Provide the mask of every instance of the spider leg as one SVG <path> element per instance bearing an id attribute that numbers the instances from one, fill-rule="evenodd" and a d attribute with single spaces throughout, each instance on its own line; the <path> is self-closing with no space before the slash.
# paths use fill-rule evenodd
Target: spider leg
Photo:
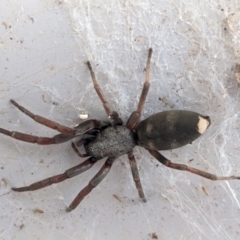
<path id="1" fill-rule="evenodd" d="M 78 156 L 82 158 L 89 156 L 87 153 L 83 154 L 80 152 L 79 151 L 73 142 L 71 145 L 73 149 Z"/>
<path id="2" fill-rule="evenodd" d="M 231 180 L 236 179 L 240 180 L 240 176 L 219 176 L 203 171 L 189 166 L 184 164 L 173 163 L 157 151 L 155 150 L 148 150 L 151 155 L 155 158 L 161 163 L 166 166 L 175 169 L 185 171 L 187 171 L 205 178 L 212 180 Z"/>
<path id="3" fill-rule="evenodd" d="M 61 134 L 56 135 L 53 137 L 40 137 L 33 135 L 31 135 L 14 131 L 9 131 L 5 129 L 1 128 L 0 129 L 0 133 L 1 133 L 10 137 L 14 138 L 18 140 L 27 142 L 32 143 L 36 143 L 40 145 L 45 145 L 62 143 L 67 141 L 71 139 L 76 137 L 76 136 Z"/>
<path id="4" fill-rule="evenodd" d="M 93 129 L 94 128 L 98 128 L 100 129 L 110 125 L 109 124 L 109 123 L 92 119 L 93 120 L 88 120 L 84 122 L 83 122 L 76 126 L 76 131 L 75 129 L 76 135 L 59 134 L 49 138 L 50 137 L 40 137 L 33 135 L 23 133 L 14 131 L 10 131 L 2 128 L 0 128 L 0 133 L 11 137 L 19 140 L 31 143 L 36 143 L 40 145 L 58 144 L 61 143 L 65 142 L 71 139 L 76 137 L 78 135 L 83 134 L 89 130 Z M 86 138 L 88 137 L 87 135 Z"/>
<path id="5" fill-rule="evenodd" d="M 129 118 L 126 125 L 129 129 L 133 129 L 139 121 L 140 117 L 141 117 L 141 113 L 147 96 L 150 85 L 150 63 L 152 52 L 152 48 L 150 48 L 148 53 L 148 57 L 146 66 L 146 70 L 145 81 L 143 86 L 142 93 L 141 93 L 138 105 L 137 110 L 133 112 L 132 113 Z"/>
<path id="6" fill-rule="evenodd" d="M 85 141 L 84 137 L 83 139 L 82 137 L 81 139 L 77 141 L 76 145 L 79 147 L 83 145 Z"/>
<path id="7" fill-rule="evenodd" d="M 21 192 L 28 191 L 32 191 L 47 187 L 48 186 L 61 182 L 67 179 L 75 176 L 78 175 L 92 167 L 96 161 L 95 158 L 89 157 L 91 158 L 89 158 L 80 164 L 65 171 L 64 173 L 53 176 L 40 181 L 34 183 L 28 186 L 21 187 L 17 188 L 12 188 L 13 191 Z"/>
<path id="8" fill-rule="evenodd" d="M 29 111 L 25 108 L 17 103 L 16 101 L 12 100 L 9 101 L 21 111 L 31 118 L 35 121 L 41 124 L 58 131 L 61 133 L 68 135 L 75 135 L 76 131 L 76 130 L 63 125 L 61 125 L 55 122 L 41 116 L 33 114 L 33 113 Z"/>
<path id="9" fill-rule="evenodd" d="M 133 178 L 134 181 L 137 189 L 138 191 L 139 197 L 145 202 L 147 201 L 143 191 L 142 185 L 140 179 L 138 170 L 135 158 L 132 152 L 128 154 L 129 161 L 130 165 Z"/>
<path id="10" fill-rule="evenodd" d="M 101 130 L 111 125 L 109 124 L 111 123 L 104 121 L 102 121 L 94 119 L 90 119 L 88 120 L 87 120 L 76 125 L 76 126 L 73 128 L 77 130 L 76 132 L 79 136 L 79 134 L 83 134 L 87 132 L 87 131 L 94 130 L 95 130 L 95 127 L 97 131 Z"/>
<path id="11" fill-rule="evenodd" d="M 95 138 L 96 138 L 96 136 L 87 134 L 84 134 L 82 138 L 77 141 L 76 145 L 79 147 L 83 145 L 86 140 L 91 140 Z"/>
<path id="12" fill-rule="evenodd" d="M 109 125 L 109 123 L 92 119 L 85 121 L 77 125 L 73 128 L 70 128 L 63 125 L 61 125 L 55 122 L 41 116 L 33 114 L 33 113 L 29 111 L 25 108 L 17 103 L 16 101 L 12 100 L 10 100 L 13 105 L 17 107 L 17 108 L 35 121 L 45 126 L 53 129 L 58 131 L 63 134 L 68 135 L 77 135 L 82 134 L 94 128 L 103 128 Z"/>
<path id="13" fill-rule="evenodd" d="M 115 125 L 122 125 L 123 123 L 122 119 L 121 119 L 116 111 L 112 111 L 109 105 L 109 103 L 103 93 L 96 79 L 95 74 L 92 69 L 92 67 L 89 61 L 88 60 L 87 65 L 89 69 L 94 86 L 94 88 L 100 99 L 107 114 L 111 119 L 113 119 Z"/>
<path id="14" fill-rule="evenodd" d="M 86 187 L 82 189 L 66 210 L 68 212 L 69 212 L 76 208 L 84 198 L 87 195 L 101 182 L 108 173 L 110 171 L 112 164 L 114 160 L 113 158 L 108 158 L 98 173 L 91 179 L 89 183 Z"/>

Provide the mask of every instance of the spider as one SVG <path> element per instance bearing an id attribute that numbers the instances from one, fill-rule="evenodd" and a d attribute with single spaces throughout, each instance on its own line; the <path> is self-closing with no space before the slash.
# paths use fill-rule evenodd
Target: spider
<path id="1" fill-rule="evenodd" d="M 181 147 L 193 141 L 205 132 L 210 124 L 210 118 L 192 111 L 178 110 L 165 111 L 154 114 L 140 122 L 141 113 L 150 85 L 150 62 L 153 49 L 149 48 L 146 69 L 145 80 L 136 111 L 133 111 L 125 125 L 117 112 L 112 110 L 97 81 L 89 60 L 87 64 L 96 93 L 97 93 L 110 120 L 111 121 L 102 121 L 95 119 L 89 119 L 71 128 L 34 114 L 13 100 L 10 100 L 12 104 L 35 121 L 41 124 L 58 131 L 60 134 L 50 137 L 41 137 L 13 131 L 13 132 L 0 128 L 0 133 L 22 141 L 44 145 L 63 143 L 74 138 L 78 137 L 76 144 L 72 143 L 72 147 L 78 156 L 82 158 L 87 157 L 87 159 L 78 165 L 71 168 L 62 173 L 34 183 L 28 186 L 11 189 L 16 192 L 33 191 L 58 183 L 82 173 L 90 168 L 98 161 L 106 157 L 107 159 L 97 174 L 92 178 L 87 186 L 82 189 L 66 210 L 68 213 L 76 208 L 87 195 L 103 180 L 110 170 L 113 163 L 119 156 L 127 153 L 133 178 L 140 198 L 145 202 L 146 198 L 142 187 L 136 162 L 133 152 L 133 148 L 137 145 L 145 148 L 154 158 L 167 167 L 179 170 L 187 171 L 205 178 L 212 180 L 223 180 L 240 179 L 240 177 L 232 176 L 219 176 L 182 164 L 172 162 L 163 156 L 158 150 L 168 150 Z M 83 144 L 86 153 L 82 153 L 77 149 Z"/>

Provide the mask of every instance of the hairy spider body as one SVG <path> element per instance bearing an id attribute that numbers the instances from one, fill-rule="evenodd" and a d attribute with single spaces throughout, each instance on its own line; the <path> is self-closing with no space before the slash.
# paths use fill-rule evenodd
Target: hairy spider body
<path id="1" fill-rule="evenodd" d="M 99 160 L 105 157 L 109 157 L 116 158 L 124 154 L 128 154 L 132 151 L 136 144 L 136 137 L 134 133 L 126 127 L 124 126 L 110 126 L 103 130 L 98 133 L 97 134 L 95 139 L 86 142 L 84 145 L 86 152 L 88 155 L 93 157 L 97 160 Z"/>
<path id="2" fill-rule="evenodd" d="M 107 114 L 112 121 L 108 122 L 91 119 L 83 122 L 72 128 L 62 125 L 50 120 L 32 113 L 17 103 L 13 100 L 10 101 L 14 106 L 37 122 L 50 128 L 57 130 L 60 134 L 50 137 L 40 137 L 18 132 L 13 132 L 0 128 L 0 133 L 22 141 L 44 145 L 62 143 L 74 138 L 80 137 L 76 144 L 72 143 L 73 149 L 79 157 L 87 157 L 86 160 L 62 173 L 20 188 L 12 188 L 12 190 L 17 192 L 32 191 L 46 187 L 63 181 L 78 175 L 92 167 L 97 161 L 107 156 L 107 158 L 104 164 L 97 174 L 91 179 L 87 186 L 82 189 L 66 210 L 70 211 L 76 208 L 80 203 L 104 178 L 108 174 L 115 159 L 121 155 L 127 154 L 129 161 L 133 178 L 140 198 L 144 201 L 146 200 L 142 187 L 135 158 L 132 151 L 135 145 L 142 146 L 157 160 L 164 165 L 171 168 L 179 170 L 187 171 L 211 180 L 223 180 L 240 179 L 240 177 L 234 176 L 218 176 L 183 164 L 173 163 L 157 151 L 160 150 L 167 150 L 180 147 L 192 142 L 202 134 L 210 126 L 210 118 L 191 111 L 175 110 L 162 112 L 154 114 L 140 122 L 141 113 L 150 85 L 150 61 L 153 49 L 149 49 L 147 62 L 145 79 L 142 91 L 136 111 L 132 112 L 125 126 L 117 112 L 111 110 L 109 104 L 97 82 L 96 78 L 91 66 L 90 62 L 87 62 L 95 90 L 99 97 Z M 85 147 L 86 153 L 80 153 L 77 148 L 82 145 Z"/>

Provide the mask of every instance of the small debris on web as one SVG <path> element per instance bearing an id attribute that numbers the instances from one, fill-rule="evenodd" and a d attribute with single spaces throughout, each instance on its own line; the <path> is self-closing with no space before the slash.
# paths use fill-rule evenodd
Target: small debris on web
<path id="1" fill-rule="evenodd" d="M 209 195 L 206 189 L 204 188 L 206 187 L 202 187 L 203 192 L 208 196 L 209 196 Z"/>
<path id="2" fill-rule="evenodd" d="M 158 239 L 158 237 L 156 233 L 154 232 L 155 233 L 151 233 L 149 234 L 152 239 Z"/>
<path id="3" fill-rule="evenodd" d="M 23 224 L 22 223 L 19 227 L 20 231 L 21 230 L 23 229 L 25 225 Z"/>
<path id="4" fill-rule="evenodd" d="M 88 119 L 88 114 L 79 114 L 79 118 L 82 120 L 84 120 Z"/>
<path id="5" fill-rule="evenodd" d="M 2 185 L 5 187 L 7 187 L 8 183 L 7 179 L 3 178 L 2 179 Z"/>
<path id="6" fill-rule="evenodd" d="M 121 200 L 119 196 L 115 194 L 113 194 L 113 197 L 119 201 L 120 203 L 121 201 Z"/>
<path id="7" fill-rule="evenodd" d="M 37 208 L 33 210 L 34 214 L 43 214 L 45 212 L 42 210 Z"/>

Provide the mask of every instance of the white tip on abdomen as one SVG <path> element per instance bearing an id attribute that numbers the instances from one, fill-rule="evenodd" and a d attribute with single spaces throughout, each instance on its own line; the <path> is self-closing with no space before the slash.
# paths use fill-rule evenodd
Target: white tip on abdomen
<path id="1" fill-rule="evenodd" d="M 210 124 L 210 122 L 206 119 L 200 116 L 199 117 L 198 128 L 198 132 L 201 134 L 205 131 Z"/>

